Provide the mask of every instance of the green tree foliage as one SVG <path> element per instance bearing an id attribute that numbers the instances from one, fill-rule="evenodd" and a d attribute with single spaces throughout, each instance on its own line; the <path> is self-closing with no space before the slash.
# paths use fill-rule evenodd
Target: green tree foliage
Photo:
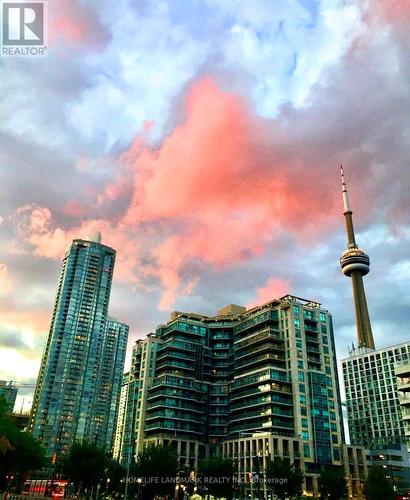
<path id="1" fill-rule="evenodd" d="M 395 493 L 391 482 L 387 479 L 385 474 L 384 469 L 378 466 L 372 466 L 369 470 L 364 489 L 364 493 L 367 500 L 377 500 L 381 499 L 386 500 L 395 500 Z"/>
<path id="2" fill-rule="evenodd" d="M 322 471 L 318 481 L 319 485 L 319 490 L 323 498 L 327 498 L 330 500 L 337 500 L 344 499 L 348 497 L 348 491 L 347 484 L 343 467 L 337 466 L 326 466 Z"/>
<path id="3" fill-rule="evenodd" d="M 205 460 L 199 464 L 199 476 L 201 485 L 207 487 L 207 493 L 217 498 L 224 498 L 231 499 L 233 494 L 233 486 L 234 466 L 232 460 L 219 458 L 211 458 L 206 460 Z"/>
<path id="4" fill-rule="evenodd" d="M 109 464 L 107 458 L 103 449 L 94 444 L 85 442 L 77 442 L 72 445 L 67 455 L 63 460 L 62 469 L 64 476 L 70 479 L 74 484 L 76 489 L 84 490 L 85 488 L 89 489 L 105 479 L 105 474 Z"/>
<path id="5" fill-rule="evenodd" d="M 143 478 L 144 482 L 142 489 L 142 499 L 150 499 L 157 495 L 162 495 L 173 494 L 175 490 L 175 480 L 178 468 L 178 459 L 176 451 L 169 446 L 163 445 L 148 444 L 138 455 L 135 467 L 135 472 L 137 476 Z"/>
<path id="6" fill-rule="evenodd" d="M 40 444 L 28 433 L 19 430 L 10 414 L 7 413 L 7 404 L 4 398 L 0 398 L 0 490 L 12 486 L 18 489 L 24 481 L 27 474 L 43 467 L 46 462 L 44 451 Z M 9 478 L 13 478 L 11 482 Z"/>
<path id="7" fill-rule="evenodd" d="M 287 459 L 278 457 L 274 460 L 268 459 L 265 472 L 265 479 L 268 487 L 274 495 L 275 495 L 280 499 L 290 498 L 301 495 L 304 476 L 302 472 L 296 464 L 291 462 Z"/>

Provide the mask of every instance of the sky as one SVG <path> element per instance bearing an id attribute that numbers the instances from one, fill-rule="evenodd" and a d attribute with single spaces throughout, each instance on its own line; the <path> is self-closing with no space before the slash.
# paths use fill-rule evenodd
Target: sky
<path id="1" fill-rule="evenodd" d="M 172 310 L 191 311 L 212 315 L 228 302 L 249 306 L 290 294 L 318 301 L 333 314 L 338 359 L 347 355 L 347 349 L 356 339 L 351 282 L 340 272 L 339 257 L 346 246 L 339 167 L 343 162 L 359 245 L 371 256 L 371 272 L 364 280 L 376 346 L 398 343 L 410 339 L 409 100 L 409 63 L 408 56 L 410 11 L 408 0 L 171 0 L 54 0 L 48 4 L 48 56 L 0 58 L 0 379 L 35 384 L 65 250 L 71 240 L 100 230 L 104 243 L 118 250 L 109 314 L 130 325 L 129 346 L 167 320 Z M 21 390 L 18 405 L 28 409 L 33 389 Z"/>

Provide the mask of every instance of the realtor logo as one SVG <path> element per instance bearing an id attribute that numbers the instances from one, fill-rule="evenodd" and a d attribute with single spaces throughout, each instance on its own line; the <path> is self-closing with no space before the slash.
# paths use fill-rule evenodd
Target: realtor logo
<path id="1" fill-rule="evenodd" d="M 2 32 L 2 56 L 32 56 L 45 55 L 46 50 L 45 41 L 45 6 L 44 2 L 10 2 L 4 1 L 2 7 L 2 23 L 3 27 Z"/>

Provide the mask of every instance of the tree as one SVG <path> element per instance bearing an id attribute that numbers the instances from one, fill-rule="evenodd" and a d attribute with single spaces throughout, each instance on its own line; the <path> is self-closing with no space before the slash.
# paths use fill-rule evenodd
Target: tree
<path id="1" fill-rule="evenodd" d="M 232 460 L 219 458 L 212 458 L 205 460 L 199 464 L 199 475 L 201 486 L 206 486 L 209 494 L 217 498 L 221 497 L 229 499 L 232 498 L 233 492 L 233 486 L 234 466 Z"/>
<path id="2" fill-rule="evenodd" d="M 338 500 L 347 498 L 348 494 L 348 490 L 345 476 L 345 472 L 342 466 L 327 466 L 323 468 L 318 480 L 319 486 L 319 490 L 323 498 L 327 498 L 330 500 Z"/>
<path id="3" fill-rule="evenodd" d="M 377 500 L 381 499 L 386 500 L 395 500 L 395 493 L 391 482 L 387 479 L 385 474 L 384 469 L 378 466 L 372 466 L 369 470 L 367 478 L 365 482 L 364 491 L 365 496 L 367 500 Z"/>
<path id="4" fill-rule="evenodd" d="M 108 462 L 108 466 L 106 470 L 106 483 L 108 484 L 107 488 L 108 492 L 119 492 L 123 487 L 121 481 L 125 478 L 126 474 L 126 469 L 117 461 L 109 458 Z M 109 482 L 107 481 L 109 478 Z"/>
<path id="5" fill-rule="evenodd" d="M 137 458 L 135 469 L 137 476 L 143 478 L 142 499 L 150 499 L 157 495 L 162 495 L 173 494 L 175 490 L 175 482 L 178 466 L 178 459 L 176 451 L 170 446 L 164 445 L 156 445 L 151 443 L 144 447 Z"/>
<path id="6" fill-rule="evenodd" d="M 299 467 L 285 458 L 276 457 L 274 460 L 268 459 L 266 466 L 265 475 L 266 483 L 271 492 L 280 499 L 301 495 L 304 476 Z"/>
<path id="7" fill-rule="evenodd" d="M 108 466 L 108 460 L 103 449 L 94 444 L 84 441 L 75 443 L 71 446 L 67 456 L 63 459 L 62 468 L 63 474 L 69 478 L 74 484 L 75 488 L 88 489 L 96 485 L 104 478 L 106 470 Z"/>
<path id="8" fill-rule="evenodd" d="M 19 488 L 29 473 L 43 467 L 46 462 L 44 451 L 38 441 L 29 434 L 18 429 L 12 417 L 7 411 L 7 404 L 4 398 L 0 397 L 0 490 L 5 488 L 7 483 L 7 478 L 13 477 L 13 481 L 14 487 Z"/>

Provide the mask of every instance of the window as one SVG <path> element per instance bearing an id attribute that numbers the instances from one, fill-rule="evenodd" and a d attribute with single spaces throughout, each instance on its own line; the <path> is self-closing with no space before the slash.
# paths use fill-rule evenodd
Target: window
<path id="1" fill-rule="evenodd" d="M 303 369 L 304 365 L 303 366 L 303 361 L 299 360 L 297 361 L 298 367 L 298 368 Z"/>
<path id="2" fill-rule="evenodd" d="M 306 431 L 302 431 L 301 434 L 302 439 L 305 440 L 309 440 L 309 433 Z"/>
<path id="3" fill-rule="evenodd" d="M 294 324 L 296 328 L 300 328 L 300 319 L 298 318 L 294 318 Z"/>
<path id="4" fill-rule="evenodd" d="M 294 305 L 293 307 L 293 311 L 295 315 L 299 315 L 299 307 L 298 305 Z"/>
<path id="5" fill-rule="evenodd" d="M 298 381 L 304 382 L 304 373 L 302 371 L 298 371 Z"/>
<path id="6" fill-rule="evenodd" d="M 303 393 L 307 392 L 305 390 L 305 385 L 303 384 L 299 384 L 299 391 Z"/>
<path id="7" fill-rule="evenodd" d="M 306 404 L 306 397 L 304 395 L 300 395 L 299 399 L 301 404 Z"/>
<path id="8" fill-rule="evenodd" d="M 321 312 L 320 313 L 320 321 L 322 322 L 326 322 L 326 317 L 325 313 Z"/>
<path id="9" fill-rule="evenodd" d="M 310 446 L 308 444 L 304 444 L 303 447 L 304 456 L 305 458 L 309 458 L 310 456 Z"/>
<path id="10" fill-rule="evenodd" d="M 307 428 L 308 426 L 308 420 L 306 418 L 302 418 L 301 421 L 301 423 L 302 427 Z"/>

